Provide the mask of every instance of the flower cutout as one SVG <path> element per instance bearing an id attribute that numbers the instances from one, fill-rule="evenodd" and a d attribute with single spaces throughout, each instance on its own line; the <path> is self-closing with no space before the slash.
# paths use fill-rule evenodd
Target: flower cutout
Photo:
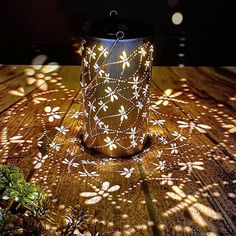
<path id="1" fill-rule="evenodd" d="M 130 84 L 132 84 L 132 89 L 137 90 L 139 82 L 139 77 L 137 76 L 135 77 L 133 77 L 133 81 L 127 82 Z"/>
<path id="2" fill-rule="evenodd" d="M 126 133 L 129 134 L 130 134 L 130 139 L 135 139 L 136 137 L 136 132 L 137 134 L 136 127 L 131 128 L 131 131 Z"/>
<path id="3" fill-rule="evenodd" d="M 89 199 L 85 201 L 85 204 L 95 204 L 101 201 L 103 197 L 104 198 L 105 198 L 109 196 L 111 192 L 114 192 L 120 189 L 120 187 L 119 185 L 115 185 L 111 187 L 110 188 L 110 184 L 107 180 L 106 182 L 103 182 L 101 189 L 98 188 L 94 186 L 95 192 L 84 192 L 80 193 L 81 198 L 82 197 L 89 198 Z"/>
<path id="4" fill-rule="evenodd" d="M 151 65 L 151 61 L 147 60 L 145 63 L 145 65 L 146 69 L 150 67 Z"/>
<path id="5" fill-rule="evenodd" d="M 94 65 L 95 72 L 96 71 L 101 78 L 105 72 L 105 71 L 101 69 L 99 65 L 96 63 Z"/>
<path id="6" fill-rule="evenodd" d="M 147 116 L 147 112 L 143 112 L 142 115 L 143 118 L 146 118 Z"/>
<path id="7" fill-rule="evenodd" d="M 131 169 L 125 168 L 121 171 L 119 171 L 121 176 L 124 176 L 126 178 L 130 178 L 133 173 L 135 169 L 136 168 L 129 168 Z"/>
<path id="8" fill-rule="evenodd" d="M 35 84 L 39 89 L 44 91 L 48 89 L 48 86 L 46 81 L 48 80 L 52 82 L 56 82 L 58 80 L 56 79 L 52 79 L 52 76 L 51 78 L 50 73 L 55 72 L 59 67 L 59 66 L 56 62 L 52 62 L 46 65 L 43 64 L 47 61 L 47 56 L 45 55 L 39 55 L 33 59 L 32 64 L 29 68 L 25 69 L 25 73 L 27 77 L 26 80 L 27 84 L 30 85 Z"/>
<path id="9" fill-rule="evenodd" d="M 148 93 L 149 89 L 149 85 L 146 85 L 144 89 L 143 87 L 143 95 L 146 97 Z"/>
<path id="10" fill-rule="evenodd" d="M 175 131 L 171 134 L 175 137 L 177 138 L 175 139 L 179 139 L 181 142 L 187 139 L 187 138 L 178 133 L 178 132 Z"/>
<path id="11" fill-rule="evenodd" d="M 52 108 L 50 106 L 46 106 L 44 109 L 44 110 L 47 114 L 49 122 L 53 122 L 55 118 L 56 119 L 60 119 L 62 117 L 60 116 L 58 110 L 59 112 L 60 107 L 56 107 Z"/>
<path id="12" fill-rule="evenodd" d="M 189 128 L 189 131 L 191 134 L 194 129 L 195 129 L 201 133 L 206 133 L 206 129 L 211 129 L 211 127 L 207 125 L 203 124 L 197 124 L 196 122 L 192 121 L 191 121 L 188 123 L 184 121 L 177 121 L 177 124 L 178 122 L 180 128 Z"/>
<path id="13" fill-rule="evenodd" d="M 15 90 L 10 90 L 7 92 L 13 95 L 22 97 L 26 95 L 25 90 L 23 87 L 19 87 Z"/>
<path id="14" fill-rule="evenodd" d="M 109 148 L 112 152 L 112 150 L 117 148 L 117 145 L 115 143 L 115 139 L 111 140 L 111 138 L 110 137 L 106 137 L 104 140 L 107 144 L 104 146 L 109 146 Z"/>
<path id="15" fill-rule="evenodd" d="M 173 90 L 171 89 L 166 89 L 163 94 L 163 95 L 159 97 L 159 99 L 155 104 L 155 105 L 159 105 L 161 104 L 165 106 L 167 106 L 171 100 L 173 102 L 186 103 L 186 102 L 175 98 L 179 96 L 183 93 L 181 92 L 179 92 L 173 93 Z"/>
<path id="16" fill-rule="evenodd" d="M 96 111 L 96 107 L 89 101 L 88 103 L 88 107 L 94 112 Z"/>
<path id="17" fill-rule="evenodd" d="M 102 45 L 97 49 L 104 55 L 102 56 L 107 57 L 108 56 L 108 52 L 106 47 L 105 49 Z"/>
<path id="18" fill-rule="evenodd" d="M 127 55 L 125 51 L 123 51 L 121 56 L 120 57 L 121 61 L 122 59 L 123 65 L 122 64 L 123 71 L 126 67 L 130 67 L 130 64 L 128 60 Z"/>
<path id="19" fill-rule="evenodd" d="M 205 167 L 201 166 L 205 164 L 201 161 L 198 161 L 194 162 L 189 162 L 183 163 L 179 163 L 179 166 L 181 166 L 180 170 L 182 170 L 180 171 L 188 169 L 188 172 L 192 172 L 193 169 L 204 170 L 204 168 Z"/>
<path id="20" fill-rule="evenodd" d="M 110 75 L 109 73 L 105 73 L 105 78 L 104 83 L 107 83 L 111 80 Z"/>
<path id="21" fill-rule="evenodd" d="M 143 107 L 143 102 L 142 104 L 139 100 L 136 105 L 137 109 L 138 107 L 138 113 Z"/>
<path id="22" fill-rule="evenodd" d="M 89 54 L 91 58 L 96 59 L 96 53 L 88 47 L 87 50 L 88 56 Z"/>
<path id="23" fill-rule="evenodd" d="M 111 102 L 114 102 L 114 100 L 118 100 L 118 97 L 113 90 L 109 87 L 108 86 L 105 90 L 105 92 L 109 95 L 107 96 L 111 96 L 110 97 Z"/>
<path id="24" fill-rule="evenodd" d="M 162 181 L 161 180 L 161 185 L 169 184 L 167 185 L 173 185 L 172 177 L 172 173 L 167 174 L 169 175 L 161 175 Z"/>
<path id="25" fill-rule="evenodd" d="M 103 130 L 104 134 L 108 134 L 109 132 L 109 125 L 105 125 L 103 126 L 104 132 Z"/>
<path id="26" fill-rule="evenodd" d="M 87 60 L 86 59 L 85 57 L 83 60 L 83 67 L 88 67 L 88 63 L 89 64 Z"/>
<path id="27" fill-rule="evenodd" d="M 33 162 L 34 166 L 35 164 L 34 169 L 39 169 L 41 167 L 42 163 L 46 162 L 45 161 L 48 157 L 48 155 L 44 155 L 44 157 L 40 151 L 37 156 L 38 157 L 33 158 L 35 159 Z"/>
<path id="28" fill-rule="evenodd" d="M 100 120 L 102 119 L 100 119 L 96 116 L 95 115 L 94 120 L 96 122 L 96 126 L 97 125 L 101 128 L 104 124 L 105 123 Z"/>
<path id="29" fill-rule="evenodd" d="M 138 52 L 141 56 L 141 60 L 143 56 L 144 58 L 146 54 L 147 53 L 143 47 L 142 46 Z"/>
<path id="30" fill-rule="evenodd" d="M 158 137 L 158 138 L 162 144 L 163 143 L 164 145 L 168 144 L 168 142 L 165 137 L 161 136 Z"/>
<path id="31" fill-rule="evenodd" d="M 162 156 L 163 152 L 163 150 L 159 151 L 157 151 L 156 157 L 159 158 Z"/>
<path id="32" fill-rule="evenodd" d="M 146 136 L 144 133 L 142 137 L 140 137 L 140 143 L 143 144 Z"/>
<path id="33" fill-rule="evenodd" d="M 60 149 L 60 145 L 55 143 L 56 142 L 53 142 L 49 144 L 49 146 L 57 151 L 61 150 Z"/>
<path id="34" fill-rule="evenodd" d="M 150 120 L 149 123 L 151 123 L 153 125 L 159 125 L 161 127 L 164 125 L 165 121 L 166 120 Z"/>
<path id="35" fill-rule="evenodd" d="M 134 140 L 132 140 L 131 143 L 131 147 L 136 147 L 137 146 L 137 142 Z"/>
<path id="36" fill-rule="evenodd" d="M 77 111 L 73 114 L 72 114 L 71 118 L 78 119 L 83 113 L 84 112 Z"/>
<path id="37" fill-rule="evenodd" d="M 171 143 L 171 154 L 177 154 L 178 152 L 177 148 L 176 143 Z"/>
<path id="38" fill-rule="evenodd" d="M 106 111 L 108 107 L 101 99 L 98 104 L 99 106 L 100 104 L 100 109 L 103 109 L 103 111 Z"/>
<path id="39" fill-rule="evenodd" d="M 41 97 L 34 97 L 32 101 L 33 101 L 34 104 L 39 104 L 43 101 L 46 101 L 48 99 Z"/>
<path id="40" fill-rule="evenodd" d="M 80 177 L 95 177 L 99 176 L 99 173 L 98 175 L 96 171 L 88 172 L 84 167 L 84 172 L 80 171 L 79 172 Z"/>
<path id="41" fill-rule="evenodd" d="M 127 121 L 128 117 L 123 105 L 122 104 L 119 110 L 119 112 L 121 121 L 122 123 L 125 118 Z"/>
<path id="42" fill-rule="evenodd" d="M 161 170 L 161 171 L 165 169 L 166 165 L 166 161 L 159 161 L 159 163 L 158 164 L 154 163 L 152 164 L 156 166 L 155 170 L 156 169 Z"/>
<path id="43" fill-rule="evenodd" d="M 138 92 L 136 91 L 134 91 L 133 94 L 135 99 L 138 99 L 140 96 Z"/>
<path id="44" fill-rule="evenodd" d="M 55 129 L 64 135 L 66 135 L 66 133 L 70 130 L 67 129 L 63 126 L 59 127 L 56 127 Z"/>
<path id="45" fill-rule="evenodd" d="M 235 124 L 226 124 L 222 125 L 222 127 L 228 129 L 228 132 L 231 133 L 236 133 L 236 121 L 231 121 Z"/>
<path id="46" fill-rule="evenodd" d="M 202 227 L 206 227 L 208 224 L 206 220 L 204 219 L 204 215 L 214 220 L 218 220 L 222 219 L 222 216 L 218 213 L 209 207 L 200 203 L 199 202 L 199 195 L 197 194 L 191 195 L 193 194 L 186 195 L 183 191 L 182 189 L 177 186 L 172 186 L 172 188 L 173 192 L 167 192 L 166 194 L 168 198 L 179 201 L 179 204 L 164 212 L 162 216 L 168 217 L 169 215 L 173 215 L 173 213 L 177 213 L 184 210 L 187 210 L 195 223 Z"/>
<path id="47" fill-rule="evenodd" d="M 81 142 L 81 139 L 76 137 L 72 137 L 71 139 L 70 137 L 70 142 L 72 143 Z"/>
<path id="48" fill-rule="evenodd" d="M 67 165 L 68 172 L 71 172 L 71 167 L 73 167 L 77 168 L 79 165 L 79 163 L 75 163 L 74 160 L 76 158 L 71 158 L 73 159 L 69 160 L 66 158 L 61 162 L 66 165 Z"/>

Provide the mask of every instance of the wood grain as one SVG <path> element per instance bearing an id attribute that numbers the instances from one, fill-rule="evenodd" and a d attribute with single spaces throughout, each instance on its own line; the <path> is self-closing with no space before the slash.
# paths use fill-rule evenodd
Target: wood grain
<path id="1" fill-rule="evenodd" d="M 236 192 L 235 188 L 236 180 L 236 150 L 235 146 L 236 120 L 235 116 L 236 98 L 236 84 L 233 75 L 229 76 L 225 71 L 211 68 L 200 68 L 154 67 L 151 88 L 151 101 L 149 123 L 149 139 L 144 151 L 137 155 L 127 158 L 108 158 L 85 148 L 81 140 L 83 121 L 82 115 L 83 107 L 82 95 L 79 85 L 80 67 L 73 66 L 63 66 L 51 77 L 62 78 L 53 83 L 45 80 L 48 85 L 47 90 L 43 91 L 35 85 L 27 85 L 25 70 L 28 66 L 16 66 L 14 74 L 7 72 L 6 68 L 0 70 L 1 101 L 0 105 L 1 163 L 11 163 L 20 167 L 28 180 L 41 185 L 46 189 L 54 205 L 53 211 L 57 213 L 59 220 L 61 209 L 79 204 L 87 206 L 93 219 L 114 235 L 236 235 Z M 17 88 L 22 86 L 26 92 L 22 97 L 8 92 Z M 84 192 L 96 193 L 99 198 L 95 199 L 94 204 L 90 204 L 93 195 L 85 197 Z M 51 106 L 51 113 L 45 110 L 47 106 Z M 52 110 L 56 107 L 60 107 L 53 115 Z M 101 195 L 102 188 L 108 195 Z M 67 130 L 63 132 L 59 131 L 63 126 Z M 49 116 L 54 116 L 53 121 L 49 121 Z M 39 161 L 41 157 L 45 157 L 43 161 Z M 61 116 L 58 120 L 55 114 Z"/>

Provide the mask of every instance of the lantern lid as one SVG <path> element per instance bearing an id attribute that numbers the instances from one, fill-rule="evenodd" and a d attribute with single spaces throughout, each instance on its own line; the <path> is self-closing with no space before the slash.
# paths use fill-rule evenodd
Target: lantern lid
<path id="1" fill-rule="evenodd" d="M 103 18 L 95 21 L 89 25 L 87 32 L 87 35 L 93 37 L 103 38 L 110 39 L 116 39 L 117 37 L 117 32 L 123 32 L 124 34 L 122 38 L 123 39 L 132 39 L 137 38 L 150 37 L 152 34 L 152 27 L 147 23 L 140 20 L 125 18 L 116 17 L 111 17 Z"/>

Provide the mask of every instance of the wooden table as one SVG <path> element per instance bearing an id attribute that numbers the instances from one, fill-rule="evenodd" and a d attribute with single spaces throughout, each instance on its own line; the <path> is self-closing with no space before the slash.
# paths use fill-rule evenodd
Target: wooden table
<path id="1" fill-rule="evenodd" d="M 236 76 L 221 69 L 183 67 L 185 68 L 153 67 L 153 75 L 149 125 L 150 140 L 143 152 L 130 158 L 109 158 L 89 153 L 82 145 L 79 135 L 82 123 L 82 103 L 79 83 L 80 67 L 76 66 L 44 67 L 30 70 L 31 66 L 2 66 L 0 70 L 0 118 L 1 146 L 0 157 L 1 163 L 11 163 L 21 168 L 28 181 L 35 182 L 46 189 L 54 206 L 53 211 L 59 214 L 61 209 L 79 204 L 87 206 L 95 221 L 102 225 L 105 231 L 112 232 L 116 235 L 218 235 L 236 235 L 236 149 L 235 145 L 236 121 L 235 113 L 236 105 Z M 102 196 L 101 189 L 110 194 Z"/>

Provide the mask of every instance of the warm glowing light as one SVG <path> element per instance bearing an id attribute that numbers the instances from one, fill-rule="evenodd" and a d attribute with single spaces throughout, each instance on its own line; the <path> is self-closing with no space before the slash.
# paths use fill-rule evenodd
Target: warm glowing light
<path id="1" fill-rule="evenodd" d="M 180 25 L 182 23 L 183 19 L 183 15 L 179 12 L 175 12 L 172 16 L 172 23 L 176 25 Z"/>

